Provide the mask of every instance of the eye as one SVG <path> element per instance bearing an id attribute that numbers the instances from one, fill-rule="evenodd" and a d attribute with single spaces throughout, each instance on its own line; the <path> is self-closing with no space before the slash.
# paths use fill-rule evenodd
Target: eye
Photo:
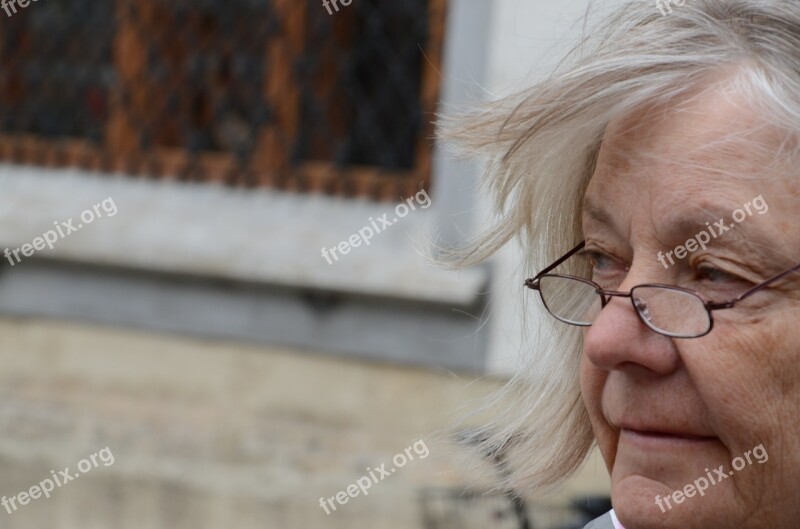
<path id="1" fill-rule="evenodd" d="M 591 278 L 604 288 L 613 288 L 620 284 L 627 272 L 628 268 L 623 262 L 600 251 L 595 249 L 585 249 L 581 253 L 588 263 L 591 268 Z"/>
<path id="2" fill-rule="evenodd" d="M 740 277 L 733 274 L 711 266 L 703 265 L 698 267 L 696 273 L 696 279 L 711 286 L 727 287 L 728 286 L 739 286 L 751 283 L 750 282 Z"/>
<path id="3" fill-rule="evenodd" d="M 702 266 L 697 269 L 696 276 L 698 280 L 705 280 L 715 282 L 729 281 L 734 278 L 729 274 L 719 269 L 708 266 Z"/>
<path id="4" fill-rule="evenodd" d="M 593 270 L 613 270 L 614 268 L 623 269 L 625 268 L 618 260 L 600 251 L 593 249 L 586 249 L 579 253 L 587 260 L 587 261 Z"/>
<path id="5" fill-rule="evenodd" d="M 614 260 L 610 257 L 600 252 L 593 250 L 586 250 L 583 254 L 588 261 L 593 270 L 611 269 L 614 264 Z"/>

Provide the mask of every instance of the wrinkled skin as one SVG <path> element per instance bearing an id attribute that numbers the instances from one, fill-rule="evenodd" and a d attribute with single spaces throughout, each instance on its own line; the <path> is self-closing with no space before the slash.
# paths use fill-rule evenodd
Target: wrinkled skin
<path id="1" fill-rule="evenodd" d="M 613 506 L 626 529 L 675 528 L 730 529 L 771 528 L 796 529 L 800 524 L 800 504 L 797 490 L 800 478 L 800 272 L 774 287 L 755 295 L 735 308 L 714 313 L 714 329 L 706 337 L 676 340 L 654 333 L 640 321 L 628 298 L 614 298 L 586 330 L 581 365 L 581 390 L 598 444 L 611 475 Z M 749 287 L 800 262 L 800 175 L 771 168 L 773 150 L 748 149 L 748 145 L 777 146 L 786 135 L 774 128 L 761 127 L 756 113 L 749 109 L 744 98 L 704 96 L 669 114 L 655 107 L 609 125 L 597 164 L 585 196 L 582 224 L 594 277 L 617 283 L 620 292 L 642 283 L 665 283 L 699 290 L 715 301 L 734 298 Z M 765 214 L 754 213 L 730 231 L 666 269 L 656 256 L 680 246 L 706 227 L 705 222 L 723 218 L 731 224 L 731 212 L 761 195 L 770 207 Z M 718 483 L 677 503 L 670 495 L 710 473 Z M 744 144 L 726 146 L 718 140 L 733 131 L 746 139 Z M 741 455 L 746 465 L 731 476 L 733 459 Z M 714 473 L 723 464 L 725 480 Z M 656 495 L 662 498 L 663 510 L 656 503 Z"/>

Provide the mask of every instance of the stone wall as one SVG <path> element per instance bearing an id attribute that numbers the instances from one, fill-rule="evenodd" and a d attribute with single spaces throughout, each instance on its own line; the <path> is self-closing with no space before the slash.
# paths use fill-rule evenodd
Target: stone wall
<path id="1" fill-rule="evenodd" d="M 418 497 L 421 487 L 457 487 L 480 482 L 442 438 L 451 431 L 456 417 L 501 384 L 499 380 L 467 378 L 458 374 L 342 360 L 303 352 L 243 346 L 55 322 L 0 319 L 0 496 L 12 497 L 67 467 L 74 473 L 78 462 L 108 446 L 115 459 L 110 467 L 102 464 L 53 492 L 50 499 L 40 498 L 10 514 L 0 507 L 0 527 L 6 529 L 48 527 L 64 529 L 249 528 L 422 528 Z M 422 438 L 430 455 L 415 460 L 327 516 L 318 504 L 321 496 L 330 497 L 381 464 Z M 605 490 L 607 477 L 595 461 L 568 490 Z M 475 521 L 477 527 L 496 527 Z"/>

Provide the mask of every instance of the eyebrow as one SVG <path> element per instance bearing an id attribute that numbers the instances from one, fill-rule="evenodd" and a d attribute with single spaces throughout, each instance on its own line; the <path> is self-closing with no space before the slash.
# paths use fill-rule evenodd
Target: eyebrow
<path id="1" fill-rule="evenodd" d="M 584 199 L 582 207 L 582 215 L 587 218 L 611 227 L 617 231 L 617 225 L 615 220 L 613 217 L 603 206 L 587 195 Z"/>

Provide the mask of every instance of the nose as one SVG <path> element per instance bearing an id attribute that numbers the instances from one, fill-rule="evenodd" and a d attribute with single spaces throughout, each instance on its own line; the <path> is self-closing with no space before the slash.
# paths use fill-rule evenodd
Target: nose
<path id="1" fill-rule="evenodd" d="M 680 360 L 678 352 L 672 339 L 654 332 L 642 322 L 629 297 L 613 296 L 601 311 L 584 335 L 584 352 L 591 363 L 599 369 L 607 370 L 644 369 L 659 375 L 668 375 L 676 370 Z M 636 280 L 634 269 L 630 268 L 624 283 L 618 287 L 619 291 L 628 292 L 632 287 L 642 282 Z M 639 307 L 643 312 L 642 317 L 649 318 L 649 307 Z"/>

